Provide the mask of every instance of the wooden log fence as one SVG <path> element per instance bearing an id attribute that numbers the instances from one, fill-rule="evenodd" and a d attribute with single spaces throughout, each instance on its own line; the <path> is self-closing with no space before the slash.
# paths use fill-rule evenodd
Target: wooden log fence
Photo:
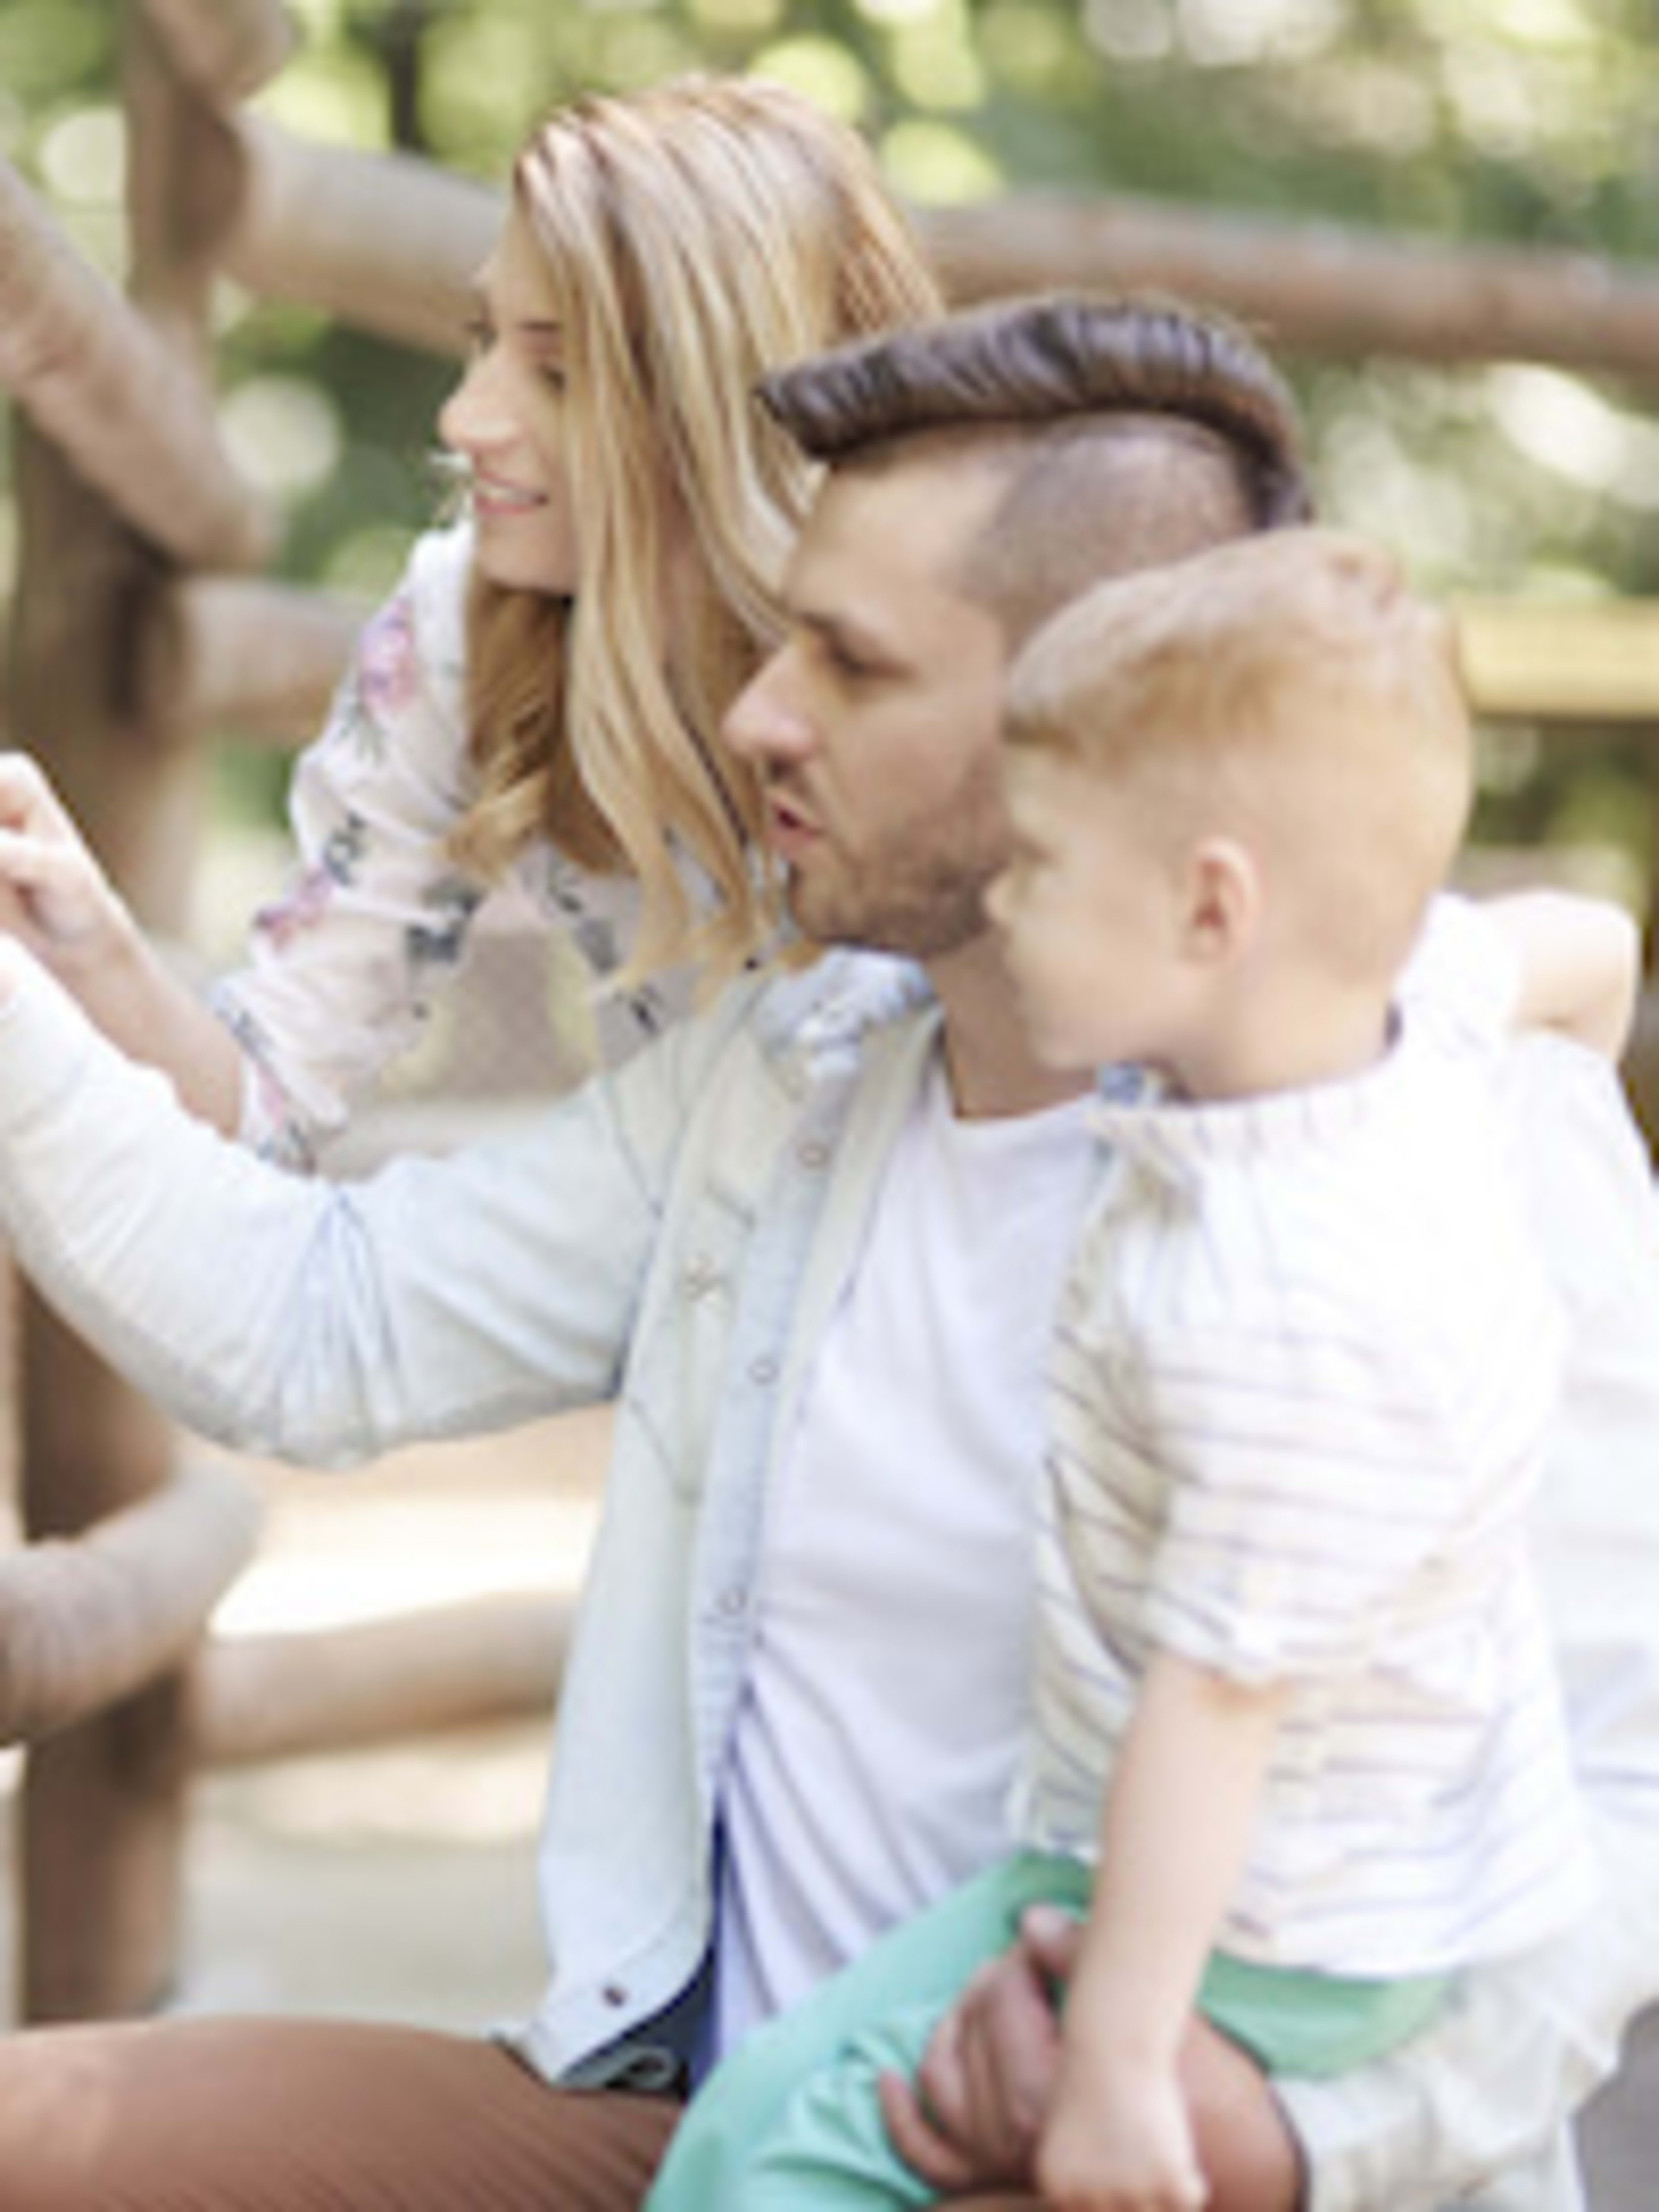
<path id="1" fill-rule="evenodd" d="M 0 1743 L 40 1741 L 132 1695 L 191 1655 L 217 1601 L 253 1555 L 260 1516 L 252 1487 L 228 1470 L 188 1468 L 163 1489 L 106 1517 L 76 1540 L 43 1538 L 0 1559 Z"/>
<path id="2" fill-rule="evenodd" d="M 284 8 L 270 0 L 144 0 L 148 17 L 164 45 L 179 79 L 215 106 L 229 106 L 252 95 L 277 74 L 296 44 L 295 25 Z"/>
<path id="3" fill-rule="evenodd" d="M 158 699 L 171 687 L 170 710 L 182 726 L 200 734 L 229 729 L 252 741 L 295 747 L 315 732 L 368 607 L 316 592 L 264 579 L 200 576 L 185 581 L 174 594 L 172 632 L 151 641 L 151 659 L 139 678 L 143 696 Z"/>
<path id="4" fill-rule="evenodd" d="M 1426 362 L 1477 362 L 1511 358 L 1651 381 L 1659 377 L 1659 277 L 1579 252 L 1418 243 L 1328 222 L 1249 217 L 1115 193 L 1092 199 L 1022 193 L 983 208 L 940 211 L 926 226 L 948 290 L 963 299 L 1085 282 L 1121 289 L 1158 289 L 1209 302 L 1261 329 L 1276 350 L 1319 358 L 1394 357 Z"/>
<path id="5" fill-rule="evenodd" d="M 272 520 L 233 470 L 216 434 L 207 393 L 194 368 L 71 248 L 9 164 L 0 159 L 0 380 L 40 431 L 71 456 L 84 481 L 103 494 L 130 526 L 180 562 L 204 568 L 252 566 L 269 554 L 273 540 Z"/>
<path id="6" fill-rule="evenodd" d="M 441 353 L 458 347 L 472 275 L 501 218 L 501 195 L 410 160 L 311 146 L 239 106 L 283 65 L 294 33 L 277 0 L 125 0 L 132 280 L 125 295 L 86 266 L 13 167 L 0 160 L 0 382 L 21 410 L 18 478 L 22 556 L 9 623 L 9 717 L 43 752 L 142 920 L 173 924 L 189 866 L 202 737 L 208 732 L 302 738 L 343 665 L 358 611 L 260 578 L 274 520 L 238 474 L 216 429 L 207 374 L 209 298 L 221 273 L 263 295 L 295 298 L 387 337 Z M 0 1565 L 0 1740 L 25 1743 L 22 2014 L 33 2019 L 140 2010 L 170 1981 L 186 1790 L 191 1771 L 545 1707 L 556 1686 L 568 1622 L 548 1601 L 501 1601 L 357 1630 L 232 1641 L 204 1634 L 210 1613 L 255 1540 L 250 1496 L 225 1476 L 174 1473 L 171 1432 L 38 1309 L 27 1311 L 20 1386 L 25 1546 Z M 920 218 L 957 297 L 1067 283 L 1182 290 L 1246 316 L 1283 351 L 1476 361 L 1504 355 L 1659 381 L 1659 281 L 1578 255 L 1413 246 L 1322 226 L 1249 222 L 1120 197 L 1085 204 L 1031 196 Z M 1650 715 L 1659 704 L 1652 663 L 1603 707 Z M 1502 611 L 1480 611 L 1488 647 Z"/>
<path id="7" fill-rule="evenodd" d="M 551 1704 L 567 1645 L 571 1608 L 568 1602 L 536 1593 L 483 1599 L 407 1616 L 323 1631 L 221 1638 L 209 1646 L 195 1674 L 190 1741 L 198 1765 L 212 1767 L 241 1766 L 299 1754 L 362 1747 L 418 1731 L 424 1734 L 545 1711 Z"/>
<path id="8" fill-rule="evenodd" d="M 1164 290 L 1206 301 L 1253 324 L 1285 354 L 1351 359 L 1371 355 L 1442 363 L 1515 359 L 1659 382 L 1659 277 L 1572 250 L 1468 247 L 1401 240 L 1334 223 L 1249 218 L 1120 193 L 1088 199 L 1030 192 L 981 205 L 916 211 L 917 224 L 953 298 L 964 302 L 1049 286 Z M 254 118 L 238 125 L 248 171 L 241 215 L 226 242 L 226 269 L 252 290 L 304 301 L 390 338 L 441 352 L 455 349 L 474 273 L 498 227 L 503 204 L 499 192 L 408 158 L 311 144 Z"/>
<path id="9" fill-rule="evenodd" d="M 411 157 L 312 144 L 261 118 L 249 117 L 237 125 L 246 179 L 236 221 L 225 240 L 225 271 L 252 293 L 303 302 L 385 338 L 445 356 L 459 353 L 470 307 L 471 282 L 500 226 L 505 201 L 495 189 L 445 173 Z"/>

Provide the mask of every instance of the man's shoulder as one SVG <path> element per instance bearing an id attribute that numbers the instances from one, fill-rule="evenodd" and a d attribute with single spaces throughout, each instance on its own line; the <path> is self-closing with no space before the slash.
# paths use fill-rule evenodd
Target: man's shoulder
<path id="1" fill-rule="evenodd" d="M 748 1080 L 758 1061 L 791 1097 L 802 1097 L 826 1079 L 860 1070 L 874 1037 L 929 1018 L 935 1002 L 919 969 L 880 955 L 837 948 L 805 964 L 757 966 L 729 981 L 616 1073 L 627 1090 L 653 1088 L 665 1079 L 684 1091 L 686 1106 L 705 1106 L 727 1079 Z"/>
<path id="2" fill-rule="evenodd" d="M 810 1072 L 859 1054 L 873 1035 L 927 1014 L 935 1003 L 923 972 L 912 962 L 857 948 L 836 948 L 817 955 L 809 964 L 761 971 L 750 1018 L 768 1054 L 804 1062 Z"/>

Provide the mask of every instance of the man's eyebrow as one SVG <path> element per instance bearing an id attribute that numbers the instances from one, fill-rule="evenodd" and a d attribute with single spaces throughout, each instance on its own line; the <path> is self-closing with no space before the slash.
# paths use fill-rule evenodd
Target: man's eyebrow
<path id="1" fill-rule="evenodd" d="M 862 619 L 857 612 L 814 607 L 808 602 L 796 602 L 788 608 L 791 617 L 797 626 L 827 641 L 848 646 L 863 656 L 887 663 L 896 663 L 900 657 L 898 643 Z"/>

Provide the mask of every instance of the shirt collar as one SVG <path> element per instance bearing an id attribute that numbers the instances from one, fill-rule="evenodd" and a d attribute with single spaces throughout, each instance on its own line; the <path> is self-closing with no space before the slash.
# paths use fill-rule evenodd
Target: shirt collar
<path id="1" fill-rule="evenodd" d="M 1101 1070 L 1091 1107 L 1091 1127 L 1105 1143 L 1171 1184 L 1189 1188 L 1206 1168 L 1336 1144 L 1373 1116 L 1396 1081 L 1404 1039 L 1400 1036 L 1382 1060 L 1352 1077 L 1291 1090 L 1234 1099 L 1194 1102 L 1172 1097 L 1164 1079 L 1144 1067 L 1121 1066 Z"/>
<path id="2" fill-rule="evenodd" d="M 772 1057 L 795 1056 L 814 1078 L 854 1062 L 870 1031 L 890 1025 L 908 1013 L 936 1003 L 925 972 L 913 961 L 872 951 L 838 949 L 823 955 L 800 973 L 782 976 L 768 994 L 759 1016 L 763 1047 Z"/>

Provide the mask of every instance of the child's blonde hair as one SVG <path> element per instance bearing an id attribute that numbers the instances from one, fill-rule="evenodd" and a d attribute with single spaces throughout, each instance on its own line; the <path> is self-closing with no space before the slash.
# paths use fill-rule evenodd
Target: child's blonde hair
<path id="1" fill-rule="evenodd" d="M 1233 837 L 1253 853 L 1277 895 L 1297 899 L 1333 965 L 1348 975 L 1392 976 L 1411 946 L 1430 897 L 1444 880 L 1466 829 L 1474 789 L 1474 741 L 1449 617 L 1410 591 L 1398 565 L 1382 548 L 1333 531 L 1298 527 L 1232 542 L 1174 564 L 1109 580 L 1075 600 L 1039 631 L 1010 673 L 1007 733 L 1012 745 L 1043 749 L 1135 786 L 1155 827 L 1181 846 L 1212 833 Z"/>
<path id="2" fill-rule="evenodd" d="M 852 335 L 936 312 L 938 293 L 860 139 L 783 88 L 756 80 L 691 76 L 630 98 L 587 98 L 555 113 L 531 137 L 514 168 L 513 212 L 544 262 L 562 342 L 562 438 L 583 574 L 574 605 L 475 580 L 470 612 L 471 740 L 483 787 L 453 841 L 463 865 L 495 874 L 538 833 L 586 865 L 636 872 L 645 896 L 635 973 L 695 950 L 719 964 L 746 955 L 767 933 L 770 917 L 754 854 L 759 809 L 753 777 L 720 744 L 720 715 L 781 626 L 777 592 L 786 556 L 803 519 L 815 472 L 753 400 L 762 374 Z M 664 508 L 682 518 L 690 549 L 690 642 L 671 659 L 664 600 Z M 689 859 L 714 891 L 712 919 L 696 932 L 680 866 Z"/>

